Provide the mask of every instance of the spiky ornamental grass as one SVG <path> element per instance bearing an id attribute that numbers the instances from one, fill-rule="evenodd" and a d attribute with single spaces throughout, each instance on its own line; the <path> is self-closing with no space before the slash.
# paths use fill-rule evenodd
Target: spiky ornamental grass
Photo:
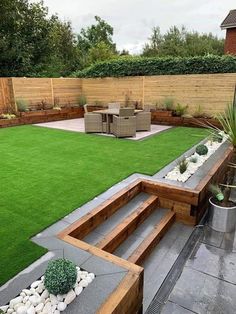
<path id="1" fill-rule="evenodd" d="M 76 282 L 77 278 L 77 274 L 76 265 L 72 262 L 66 259 L 58 259 L 56 260 L 50 261 L 46 270 L 45 275 L 44 283 L 46 288 L 49 292 L 50 293 L 55 295 L 68 293 L 74 286 Z"/>
<path id="2" fill-rule="evenodd" d="M 179 163 L 178 167 L 181 174 L 182 174 L 187 170 L 188 166 L 188 162 L 185 157 L 184 159 L 182 159 Z"/>

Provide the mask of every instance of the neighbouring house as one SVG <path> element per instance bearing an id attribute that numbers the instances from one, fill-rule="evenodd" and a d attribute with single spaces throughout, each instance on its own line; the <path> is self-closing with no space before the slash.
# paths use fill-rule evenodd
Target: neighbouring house
<path id="1" fill-rule="evenodd" d="M 224 50 L 225 54 L 232 54 L 236 55 L 236 9 L 233 10 L 232 9 L 224 20 L 221 25 L 221 29 L 226 29 L 226 36 Z"/>

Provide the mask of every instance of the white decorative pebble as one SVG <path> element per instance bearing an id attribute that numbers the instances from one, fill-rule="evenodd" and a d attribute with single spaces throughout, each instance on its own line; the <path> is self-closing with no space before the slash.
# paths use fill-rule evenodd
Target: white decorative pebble
<path id="1" fill-rule="evenodd" d="M 27 314 L 35 314 L 36 313 L 35 309 L 33 305 L 31 305 L 27 310 Z"/>
<path id="2" fill-rule="evenodd" d="M 95 277 L 94 273 L 89 273 L 88 276 L 92 278 L 92 281 Z"/>
<path id="3" fill-rule="evenodd" d="M 80 295 L 83 290 L 83 287 L 79 286 L 75 288 L 75 292 L 77 296 Z"/>
<path id="4" fill-rule="evenodd" d="M 61 302 L 57 305 L 57 309 L 60 311 L 64 311 L 66 309 L 67 305 L 66 303 L 62 302 Z"/>
<path id="5" fill-rule="evenodd" d="M 20 297 L 17 297 L 11 300 L 10 303 L 10 307 L 12 308 L 17 304 L 22 302 L 23 301 L 23 297 L 22 296 L 18 296 Z"/>
<path id="6" fill-rule="evenodd" d="M 50 311 L 51 311 L 51 302 L 47 302 L 44 307 L 43 310 L 43 312 L 47 312 L 46 313 Z"/>
<path id="7" fill-rule="evenodd" d="M 0 309 L 1 310 L 5 313 L 7 312 L 9 306 L 7 305 L 5 306 L 1 306 Z"/>
<path id="8" fill-rule="evenodd" d="M 64 297 L 61 295 L 57 295 L 57 300 L 60 301 L 58 302 L 63 301 Z"/>
<path id="9" fill-rule="evenodd" d="M 48 290 L 44 290 L 42 294 L 41 295 L 41 299 L 44 300 L 48 298 L 49 297 L 49 293 Z"/>
<path id="10" fill-rule="evenodd" d="M 31 291 L 27 289 L 23 289 L 22 292 L 23 292 L 27 295 L 31 295 L 33 293 Z"/>
<path id="11" fill-rule="evenodd" d="M 40 303 L 35 307 L 35 311 L 38 313 L 39 313 L 43 310 L 44 306 L 44 303 Z"/>
<path id="12" fill-rule="evenodd" d="M 70 290 L 67 294 L 65 299 L 64 302 L 64 303 L 69 304 L 76 298 L 76 294 L 75 294 L 74 290 Z"/>
<path id="13" fill-rule="evenodd" d="M 36 281 L 31 284 L 31 288 L 35 288 L 39 286 L 38 285 L 43 281 L 39 280 L 37 281 Z"/>
<path id="14" fill-rule="evenodd" d="M 23 305 L 23 306 L 18 307 L 16 311 L 17 314 L 27 314 L 27 307 Z"/>
<path id="15" fill-rule="evenodd" d="M 55 310 L 54 313 L 55 314 L 60 314 L 60 311 L 59 310 Z"/>
<path id="16" fill-rule="evenodd" d="M 41 304 L 41 297 L 38 296 L 38 295 L 34 295 L 29 297 L 29 301 L 35 306 L 39 304 L 40 302 Z"/>
<path id="17" fill-rule="evenodd" d="M 7 314 L 8 313 L 10 314 L 14 312 L 14 310 L 10 308 L 7 310 Z"/>
<path id="18" fill-rule="evenodd" d="M 51 294 L 50 295 L 50 300 L 53 306 L 54 305 L 59 303 L 59 301 L 55 295 Z"/>
<path id="19" fill-rule="evenodd" d="M 83 287 L 87 287 L 88 286 L 88 282 L 84 279 L 79 282 L 79 286 Z"/>

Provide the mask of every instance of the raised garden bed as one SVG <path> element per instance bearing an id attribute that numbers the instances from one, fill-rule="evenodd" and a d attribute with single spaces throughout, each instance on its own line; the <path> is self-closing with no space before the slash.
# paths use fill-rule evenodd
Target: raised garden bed
<path id="1" fill-rule="evenodd" d="M 190 118 L 171 116 L 161 116 L 158 111 L 152 111 L 151 114 L 152 124 L 170 125 L 177 126 L 199 127 L 201 127 L 204 125 L 212 125 L 218 128 L 220 128 L 220 124 L 219 123 L 216 119 L 212 118 Z"/>
<path id="2" fill-rule="evenodd" d="M 73 302 L 94 279 L 95 275 L 81 269 L 77 266 L 77 278 L 75 286 L 67 293 L 63 295 L 54 295 L 49 293 L 44 284 L 44 276 L 33 282 L 30 286 L 22 290 L 18 296 L 10 300 L 9 304 L 0 307 L 3 313 L 14 313 L 21 314 L 28 313 L 26 314 L 45 313 L 58 314 L 65 311 L 68 306 Z"/>
<path id="3" fill-rule="evenodd" d="M 81 118 L 84 116 L 84 112 L 83 108 L 79 107 L 75 107 L 73 108 L 63 108 L 60 110 L 51 109 L 47 110 L 43 110 L 26 112 L 21 112 L 19 116 L 19 117 L 11 119 L 0 119 L 0 128 L 14 126 L 19 125 L 30 124 L 47 122 L 54 121 L 69 119 L 77 118 Z"/>

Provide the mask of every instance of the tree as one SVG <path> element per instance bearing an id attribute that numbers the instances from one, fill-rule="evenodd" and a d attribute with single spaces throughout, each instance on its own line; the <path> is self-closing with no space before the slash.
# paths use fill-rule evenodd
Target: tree
<path id="1" fill-rule="evenodd" d="M 111 59 L 116 57 L 116 55 L 113 50 L 107 43 L 103 42 L 99 42 L 94 46 L 89 49 L 88 54 L 88 62 L 91 64 L 101 61 L 103 61 Z"/>
<path id="2" fill-rule="evenodd" d="M 96 63 L 96 55 L 101 55 L 99 56 L 108 54 L 109 56 L 112 54 L 116 54 L 116 44 L 112 41 L 113 32 L 113 28 L 105 21 L 99 17 L 95 16 L 96 23 L 86 28 L 87 29 L 83 28 L 78 36 L 78 41 L 77 43 L 80 54 L 80 67 L 84 67 L 89 65 L 92 61 Z M 101 53 L 98 53 L 99 46 L 101 50 L 102 49 Z M 90 54 L 90 57 L 87 55 Z"/>
<path id="3" fill-rule="evenodd" d="M 27 0 L 2 0 L 0 3 L 0 46 L 1 50 L 0 59 L 0 76 L 19 76 L 46 75 L 51 74 L 51 68 L 53 68 L 53 76 L 59 76 L 66 72 L 69 73 L 73 68 L 71 61 L 72 54 L 74 56 L 76 49 L 75 38 L 72 32 L 70 24 L 61 22 L 56 15 L 48 17 L 48 8 L 43 6 L 43 2 L 35 3 L 31 3 Z"/>
<path id="4" fill-rule="evenodd" d="M 173 26 L 163 35 L 160 33 L 160 29 L 157 27 L 154 28 L 151 36 L 148 43 L 144 47 L 142 54 L 142 56 L 152 57 L 159 56 L 198 56 L 210 54 L 223 55 L 224 40 L 220 39 L 219 40 L 217 36 L 213 36 L 211 33 L 207 34 L 200 34 L 194 31 L 192 32 L 187 31 L 185 27 L 183 26 L 180 28 Z"/>

